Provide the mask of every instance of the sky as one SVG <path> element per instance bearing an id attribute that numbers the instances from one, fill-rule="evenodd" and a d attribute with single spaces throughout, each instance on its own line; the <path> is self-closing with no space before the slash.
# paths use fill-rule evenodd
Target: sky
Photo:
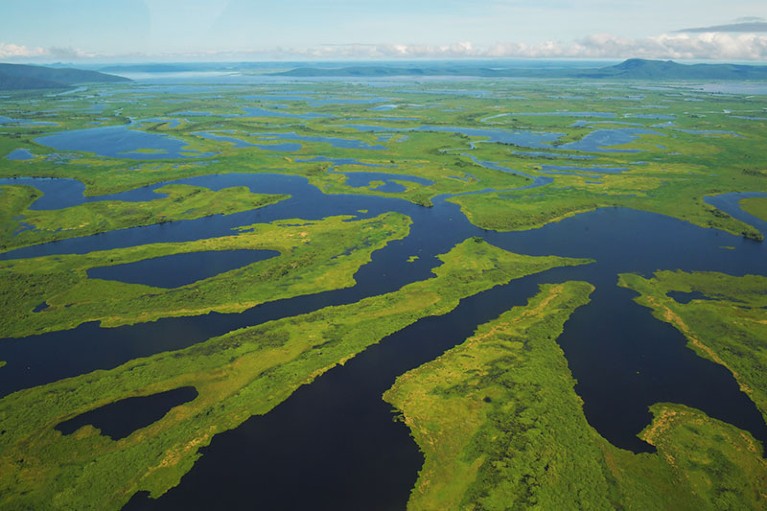
<path id="1" fill-rule="evenodd" d="M 767 62 L 767 0 L 311 0 L 0 0 L 0 60 L 13 62 L 134 61 L 296 60 L 454 58 L 547 58 L 616 59 L 633 57 Z"/>

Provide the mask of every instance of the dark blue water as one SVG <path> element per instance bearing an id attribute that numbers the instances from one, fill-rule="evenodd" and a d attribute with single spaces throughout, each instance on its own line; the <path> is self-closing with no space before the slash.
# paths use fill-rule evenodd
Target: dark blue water
<path id="1" fill-rule="evenodd" d="M 267 250 L 225 250 L 177 254 L 134 262 L 120 265 L 97 267 L 87 270 L 88 277 L 165 288 L 175 288 L 183 286 L 264 260 L 278 256 L 279 252 Z"/>
<path id="2" fill-rule="evenodd" d="M 24 161 L 33 159 L 34 155 L 30 151 L 26 149 L 16 149 L 6 155 L 6 159 L 13 161 Z"/>
<path id="3" fill-rule="evenodd" d="M 167 194 L 156 192 L 163 184 L 149 186 L 118 193 L 98 196 L 84 196 L 85 186 L 82 182 L 74 179 L 54 178 L 0 178 L 0 185 L 29 186 L 41 191 L 43 195 L 37 199 L 30 205 L 29 210 L 56 210 L 74 206 L 89 202 L 96 202 L 108 200 L 117 200 L 127 202 L 142 202 L 167 197 Z"/>
<path id="4" fill-rule="evenodd" d="M 201 153 L 189 150 L 186 142 L 165 135 L 129 129 L 127 126 L 111 126 L 78 130 L 64 131 L 37 138 L 34 142 L 62 151 L 73 151 L 90 152 L 105 157 L 145 160 L 198 157 L 211 157 L 212 153 Z M 141 150 L 151 150 L 151 153 L 142 153 Z"/>
<path id="5" fill-rule="evenodd" d="M 127 398 L 101 407 L 80 415 L 57 425 L 55 429 L 66 435 L 71 434 L 86 425 L 91 425 L 101 430 L 102 434 L 106 435 L 115 440 L 127 437 L 132 433 L 159 420 L 175 407 L 195 399 L 198 394 L 194 387 L 184 387 L 148 396 Z"/>
<path id="6" fill-rule="evenodd" d="M 734 192 L 732 193 L 727 193 L 714 196 L 705 197 L 704 200 L 707 204 L 711 205 L 737 219 L 758 229 L 763 235 L 767 235 L 767 221 L 753 215 L 740 208 L 740 201 L 749 198 L 767 198 L 767 193 L 759 192 Z"/>
<path id="7" fill-rule="evenodd" d="M 285 176 L 224 175 L 193 178 L 187 182 L 213 188 L 248 184 L 254 192 L 291 194 L 290 200 L 252 212 L 113 232 L 18 250 L 2 258 L 59 253 L 79 253 L 154 242 L 200 239 L 228 233 L 232 227 L 284 218 L 320 218 L 341 213 L 364 217 L 395 210 L 413 218 L 411 235 L 374 253 L 371 263 L 359 269 L 356 287 L 264 304 L 239 314 L 211 314 L 199 317 L 164 319 L 150 323 L 104 330 L 91 323 L 66 331 L 0 342 L 0 359 L 9 362 L 0 372 L 1 394 L 86 372 L 114 367 L 130 359 L 187 346 L 231 330 L 395 290 L 409 282 L 426 279 L 437 262 L 435 256 L 471 236 L 480 236 L 501 248 L 532 255 L 557 255 L 597 259 L 593 265 L 553 270 L 502 286 L 462 301 L 455 311 L 443 317 L 425 318 L 302 388 L 267 416 L 252 418 L 237 430 L 217 435 L 183 483 L 156 502 L 137 495 L 129 509 L 207 509 L 215 497 L 220 505 L 234 509 L 250 508 L 255 488 L 263 508 L 299 509 L 313 507 L 348 509 L 403 508 L 422 460 L 404 425 L 391 422 L 390 409 L 379 397 L 398 375 L 429 360 L 469 336 L 476 327 L 534 295 L 540 283 L 582 279 L 597 285 L 592 302 L 574 313 L 560 340 L 577 383 L 588 421 L 614 445 L 638 451 L 652 450 L 635 436 L 650 422 L 649 405 L 662 401 L 685 403 L 753 433 L 759 440 L 767 440 L 767 429 L 759 413 L 725 369 L 693 354 L 678 330 L 653 318 L 650 311 L 633 302 L 634 294 L 615 285 L 621 271 L 648 275 L 659 269 L 723 271 L 734 275 L 767 274 L 767 259 L 764 245 L 710 229 L 704 229 L 660 215 L 616 208 L 602 209 L 532 231 L 505 233 L 483 231 L 470 224 L 455 205 L 436 198 L 433 208 L 421 208 L 402 200 L 348 195 L 324 195 L 301 178 Z M 420 256 L 413 264 L 405 262 L 412 255 Z"/>
<path id="8" fill-rule="evenodd" d="M 675 291 L 667 292 L 667 296 L 671 298 L 679 303 L 683 304 L 687 304 L 694 300 L 712 300 L 708 296 L 698 291 L 688 292 Z"/>
<path id="9" fill-rule="evenodd" d="M 636 152 L 632 150 L 625 150 L 605 149 L 611 146 L 628 144 L 638 139 L 640 135 L 647 134 L 660 134 L 652 130 L 638 129 L 602 129 L 591 132 L 580 140 L 562 145 L 561 149 L 582 151 L 587 152 Z"/>

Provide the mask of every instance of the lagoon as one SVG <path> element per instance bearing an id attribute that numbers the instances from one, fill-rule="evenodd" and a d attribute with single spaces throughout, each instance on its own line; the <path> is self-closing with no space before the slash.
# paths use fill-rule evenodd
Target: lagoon
<path id="1" fill-rule="evenodd" d="M 141 160 L 149 160 L 179 158 L 199 158 L 212 156 L 212 153 L 202 153 L 189 149 L 186 142 L 169 136 L 130 129 L 126 126 L 111 126 L 59 132 L 37 138 L 35 142 L 60 151 L 74 151 L 92 153 L 102 156 L 114 158 L 125 158 Z"/>
<path id="2" fill-rule="evenodd" d="M 89 278 L 103 279 L 163 288 L 175 288 L 191 284 L 195 282 L 257 262 L 278 256 L 279 252 L 264 250 L 227 250 L 178 254 L 113 266 L 92 267 L 87 272 Z"/>

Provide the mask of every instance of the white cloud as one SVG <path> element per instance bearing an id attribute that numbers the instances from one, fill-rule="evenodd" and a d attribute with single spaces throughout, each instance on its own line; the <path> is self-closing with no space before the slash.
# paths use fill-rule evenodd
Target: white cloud
<path id="1" fill-rule="evenodd" d="M 6 59 L 29 58 L 38 57 L 47 55 L 47 51 L 42 48 L 30 48 L 26 46 L 9 43 L 4 43 L 0 42 L 0 59 Z"/>
<path id="2" fill-rule="evenodd" d="M 69 61 L 80 60 L 98 57 L 98 55 L 81 51 L 81 50 L 69 47 L 52 47 L 48 48 L 36 47 L 31 47 L 10 43 L 4 43 L 0 42 L 0 59 L 4 60 L 19 61 L 31 60 L 38 61 Z"/>
<path id="3" fill-rule="evenodd" d="M 675 33 L 645 38 L 634 39 L 605 34 L 598 34 L 572 41 L 549 41 L 538 43 L 505 42 L 483 47 L 475 46 L 468 42 L 445 45 L 371 44 L 325 46 L 305 49 L 276 49 L 271 52 L 257 52 L 283 57 L 328 59 L 363 58 L 530 58 L 554 58 L 619 59 L 635 57 L 657 59 L 710 60 L 767 60 L 767 35 L 761 34 L 689 33 Z"/>
<path id="4" fill-rule="evenodd" d="M 682 33 L 676 32 L 647 38 L 629 38 L 606 34 L 597 34 L 571 41 L 552 40 L 538 43 L 502 42 L 486 46 L 475 45 L 470 42 L 437 45 L 419 44 L 351 44 L 296 48 L 284 47 L 221 51 L 217 50 L 181 52 L 171 52 L 160 54 L 96 54 L 70 48 L 32 48 L 16 44 L 0 43 L 0 59 L 22 61 L 74 61 L 87 59 L 101 61 L 121 60 L 134 61 L 255 60 L 292 59 L 329 60 L 364 59 L 494 58 L 621 59 L 636 57 L 654 59 L 741 61 L 767 61 L 767 34 L 749 33 Z"/>

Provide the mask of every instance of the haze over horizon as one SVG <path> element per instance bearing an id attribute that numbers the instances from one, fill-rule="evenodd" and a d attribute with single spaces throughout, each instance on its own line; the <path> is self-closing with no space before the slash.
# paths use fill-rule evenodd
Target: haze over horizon
<path id="1" fill-rule="evenodd" d="M 767 61 L 767 4 L 762 0 L 702 1 L 618 0 L 481 0 L 473 3 L 453 0 L 390 1 L 383 3 L 370 0 L 294 0 L 282 3 L 237 0 L 21 0 L 4 0 L 0 8 L 0 60 L 35 63 L 63 61 L 167 61 L 468 58 L 551 58 L 619 59 L 632 57 L 700 60 Z"/>

